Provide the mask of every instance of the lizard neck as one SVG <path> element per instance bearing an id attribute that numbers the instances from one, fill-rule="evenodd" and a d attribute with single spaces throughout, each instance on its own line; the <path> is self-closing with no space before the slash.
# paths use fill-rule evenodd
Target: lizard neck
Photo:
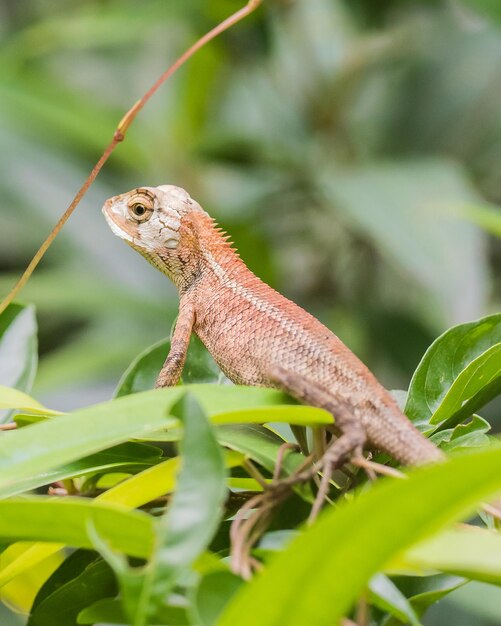
<path id="1" fill-rule="evenodd" d="M 175 258 L 168 252 L 170 259 L 161 269 L 175 283 L 181 294 L 185 293 L 200 281 L 212 275 L 220 279 L 222 275 L 234 277 L 238 277 L 244 271 L 249 272 L 233 245 L 228 236 L 206 212 L 193 212 L 182 220 L 180 232 L 181 242 Z"/>
<path id="2" fill-rule="evenodd" d="M 204 220 L 203 226 L 200 230 L 198 236 L 201 269 L 204 276 L 211 274 L 220 277 L 223 272 L 225 276 L 236 277 L 240 276 L 242 272 L 250 272 L 247 267 L 241 259 L 229 236 L 211 217 L 207 215 L 208 221 Z M 197 215 L 198 221 L 203 221 Z"/>

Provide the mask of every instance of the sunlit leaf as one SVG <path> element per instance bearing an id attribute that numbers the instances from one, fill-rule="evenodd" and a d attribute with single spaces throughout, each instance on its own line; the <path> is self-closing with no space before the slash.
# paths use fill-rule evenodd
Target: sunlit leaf
<path id="1" fill-rule="evenodd" d="M 14 388 L 0 386 L 0 409 L 12 409 L 24 411 L 42 415 L 60 415 L 60 412 L 54 411 L 45 407 L 25 393 Z"/>
<path id="2" fill-rule="evenodd" d="M 0 600 L 9 605 L 15 607 L 16 611 L 24 613 L 28 613 L 39 590 L 45 581 L 60 565 L 64 558 L 62 554 L 55 553 L 50 555 L 44 560 L 38 563 L 36 567 L 24 572 L 24 575 L 19 577 L 7 584 L 2 586 L 0 590 Z M 24 556 L 27 544 L 21 542 L 10 546 L 0 555 L 0 575 L 3 575 L 4 570 Z"/>

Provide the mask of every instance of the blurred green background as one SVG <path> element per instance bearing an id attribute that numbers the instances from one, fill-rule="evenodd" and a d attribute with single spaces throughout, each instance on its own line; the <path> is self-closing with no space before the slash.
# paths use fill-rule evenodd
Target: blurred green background
<path id="1" fill-rule="evenodd" d="M 324 321 L 392 388 L 405 388 L 426 346 L 448 326 L 499 310 L 501 255 L 501 176 L 501 3 L 497 0 L 264 0 L 264 7 L 201 52 L 158 93 L 137 120 L 22 294 L 22 300 L 36 303 L 40 328 L 40 368 L 34 394 L 55 408 L 65 410 L 108 398 L 125 366 L 139 351 L 170 332 L 178 297 L 171 283 L 110 232 L 99 211 L 104 199 L 139 185 L 177 184 L 186 188 L 231 234 L 244 259 L 256 273 Z M 91 169 L 123 114 L 167 66 L 200 35 L 243 4 L 235 0 L 0 0 L 0 294 L 5 295 Z M 455 624 L 501 624 L 499 592 L 490 605 L 493 589 L 478 585 L 475 592 L 458 592 L 429 615 L 429 626 L 453 619 Z M 499 406 L 490 408 L 491 419 L 499 415 Z"/>

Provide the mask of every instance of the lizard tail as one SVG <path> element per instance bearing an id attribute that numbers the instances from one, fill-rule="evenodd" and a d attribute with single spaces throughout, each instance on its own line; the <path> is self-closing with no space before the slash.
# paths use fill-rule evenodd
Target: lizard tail
<path id="1" fill-rule="evenodd" d="M 383 450 L 404 465 L 419 465 L 444 460 L 446 455 L 421 433 L 417 429 L 407 417 L 395 406 L 381 406 L 376 415 L 368 415 L 362 419 L 369 442 L 375 447 Z"/>

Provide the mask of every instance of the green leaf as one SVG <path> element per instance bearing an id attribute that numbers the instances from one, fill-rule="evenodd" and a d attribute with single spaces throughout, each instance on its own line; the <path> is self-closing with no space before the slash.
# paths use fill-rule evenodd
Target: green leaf
<path id="1" fill-rule="evenodd" d="M 464 578 L 441 574 L 436 575 L 417 576 L 402 576 L 392 577 L 394 582 L 409 601 L 418 615 L 423 615 L 428 608 L 467 582 Z M 397 621 L 392 619 L 388 622 L 387 626 L 396 626 L 401 624 L 401 620 Z"/>
<path id="2" fill-rule="evenodd" d="M 39 563 L 37 567 L 30 570 L 25 575 L 14 580 L 9 584 L 3 587 L 0 593 L 0 598 L 7 604 L 16 607 L 16 611 L 26 614 L 29 612 L 40 589 L 46 581 L 61 564 L 64 559 L 62 554 L 53 554 L 52 556 Z M 8 568 L 9 562 L 13 562 L 18 556 L 22 555 L 24 548 L 26 544 L 22 543 L 12 544 L 7 551 L 9 554 L 2 554 L 2 575 L 4 562 Z"/>
<path id="3" fill-rule="evenodd" d="M 78 549 L 67 557 L 45 582 L 41 587 L 37 594 L 32 607 L 31 613 L 45 600 L 62 586 L 81 574 L 85 568 L 96 561 L 99 557 L 95 552 L 82 549 Z"/>
<path id="4" fill-rule="evenodd" d="M 159 462 L 162 454 L 162 450 L 150 445 L 133 442 L 127 442 L 79 460 L 61 466 L 55 469 L 36 473 L 22 481 L 16 482 L 16 488 L 11 490 L 11 495 L 15 495 L 35 488 L 62 480 L 86 475 L 90 475 L 112 471 L 129 472 L 135 473 Z"/>
<path id="5" fill-rule="evenodd" d="M 127 369 L 121 379 L 114 396 L 118 397 L 152 389 L 170 349 L 170 340 L 162 340 L 149 347 L 136 357 Z M 221 377 L 221 372 L 208 352 L 198 338 L 192 336 L 185 365 L 183 369 L 183 380 L 186 384 L 199 383 L 218 382 Z"/>
<path id="6" fill-rule="evenodd" d="M 120 397 L 148 390 L 153 388 L 157 377 L 168 353 L 170 346 L 170 340 L 161 340 L 146 349 L 133 360 L 119 381 L 118 386 L 115 392 L 115 397 Z"/>
<path id="7" fill-rule="evenodd" d="M 127 623 L 127 618 L 123 610 L 122 604 L 119 599 L 108 598 L 104 598 L 81 610 L 77 617 L 77 624 L 88 624 L 93 625 L 97 623 L 116 624 L 122 625 Z"/>
<path id="8" fill-rule="evenodd" d="M 163 495 L 169 493 L 174 489 L 176 482 L 176 477 L 179 467 L 179 458 L 175 457 L 166 460 L 150 468 L 145 470 L 108 490 L 99 496 L 99 500 L 111 502 L 130 507 L 137 507 Z"/>
<path id="9" fill-rule="evenodd" d="M 471 362 L 458 376 L 443 399 L 440 405 L 430 419 L 430 424 L 439 424 L 443 423 L 454 424 L 460 421 L 501 392 L 501 342 L 493 346 Z"/>
<path id="10" fill-rule="evenodd" d="M 145 394 L 139 394 L 111 402 L 104 403 L 12 432 L 0 439 L 0 495 L 4 497 L 18 491 L 20 485 L 34 474 L 45 472 L 131 438 L 152 432 L 166 425 L 173 425 L 178 422 L 173 418 L 167 419 L 170 407 L 184 391 L 176 388 Z"/>
<path id="11" fill-rule="evenodd" d="M 411 381 L 405 412 L 417 425 L 426 429 L 429 423 L 440 424 L 442 428 L 456 425 L 471 415 L 479 408 L 501 392 L 501 314 L 495 314 L 476 321 L 456 326 L 448 330 L 430 346 L 417 368 Z"/>
<path id="12" fill-rule="evenodd" d="M 0 385 L 17 388 L 22 391 L 30 391 L 36 371 L 38 358 L 37 351 L 37 327 L 34 307 L 15 303 L 8 306 L 6 310 L 0 315 Z"/>
<path id="13" fill-rule="evenodd" d="M 102 535 L 116 549 L 131 555 L 144 558 L 150 556 L 153 546 L 153 519 L 144 513 L 136 511 L 128 511 L 116 505 L 79 498 L 68 497 L 61 500 L 52 497 L 36 496 L 26 496 L 22 499 L 12 499 L 0 502 L 0 539 L 38 541 L 62 543 L 71 546 L 92 549 L 93 545 L 87 534 L 87 526 L 91 521 Z"/>
<path id="14" fill-rule="evenodd" d="M 94 502 L 108 502 L 131 508 L 136 508 L 172 491 L 176 483 L 176 476 L 179 466 L 179 458 L 175 457 L 158 464 L 120 483 L 97 497 Z M 23 543 L 23 552 L 1 569 L 0 574 L 0 587 L 16 577 L 32 568 L 37 567 L 39 563 L 50 557 L 62 549 L 64 545 L 37 543 L 33 544 Z M 226 452 L 226 467 L 233 467 L 241 463 L 240 455 L 230 452 Z"/>
<path id="15" fill-rule="evenodd" d="M 497 587 L 473 581 L 463 586 L 458 591 L 449 598 L 447 603 L 454 611 L 453 615 L 465 616 L 468 620 L 467 624 L 494 626 L 499 622 L 499 607 L 501 603 L 501 590 Z"/>
<path id="16" fill-rule="evenodd" d="M 236 425 L 220 427 L 216 430 L 216 436 L 221 444 L 245 455 L 256 461 L 272 473 L 276 465 L 278 453 L 281 447 L 285 442 L 282 438 L 268 428 L 255 425 Z M 283 464 L 284 475 L 288 475 L 294 472 L 305 460 L 304 456 L 294 451 L 289 451 L 284 455 Z"/>
<path id="17" fill-rule="evenodd" d="M 121 601 L 117 599 L 108 598 L 96 602 L 80 612 L 77 619 L 77 624 L 93 624 L 100 623 L 124 625 L 128 622 Z M 164 606 L 155 614 L 155 624 L 167 624 L 170 626 L 187 626 L 191 623 L 184 608 L 175 606 Z"/>
<path id="18" fill-rule="evenodd" d="M 54 411 L 45 407 L 25 393 L 14 388 L 6 387 L 0 385 L 0 409 L 14 409 L 33 413 L 45 416 L 60 415 L 60 412 Z"/>
<path id="19" fill-rule="evenodd" d="M 133 437 L 139 438 L 144 435 L 177 425 L 179 421 L 168 417 L 171 406 L 187 391 L 192 391 L 206 412 L 217 420 L 216 415 L 254 408 L 267 407 L 265 412 L 271 414 L 273 406 L 284 404 L 288 399 L 286 395 L 273 389 L 250 387 L 201 384 L 155 390 L 136 394 L 86 408 L 53 420 L 44 421 L 8 434 L 0 439 L 0 495 L 4 497 L 18 492 L 24 481 L 31 477 L 53 469 Z M 291 405 L 291 415 L 297 415 L 299 423 L 306 423 L 302 416 L 306 414 L 308 422 L 325 423 L 331 419 L 328 413 L 317 409 Z M 32 410 L 44 411 L 37 403 L 27 397 L 17 404 L 30 404 Z M 16 396 L 22 392 L 0 389 L 0 400 L 6 394 Z M 280 406 L 279 414 L 283 417 L 288 411 Z M 252 414 L 247 414 L 247 419 L 251 419 Z M 222 420 L 228 422 L 227 416 Z"/>
<path id="20" fill-rule="evenodd" d="M 283 406 L 269 406 L 255 407 L 251 409 L 239 409 L 232 411 L 217 414 L 212 417 L 211 422 L 218 425 L 231 424 L 251 424 L 255 423 L 260 424 L 269 422 L 274 423 L 285 423 L 304 426 L 332 425 L 334 422 L 332 415 L 326 411 L 320 408 L 302 405 L 287 405 Z"/>
<path id="21" fill-rule="evenodd" d="M 77 617 L 81 610 L 97 600 L 111 596 L 117 593 L 117 584 L 113 573 L 108 564 L 94 557 L 93 562 L 87 565 L 84 570 L 73 578 L 57 587 L 52 593 L 38 603 L 32 612 L 26 626 L 52 626 L 57 623 L 63 626 L 78 626 Z"/>
<path id="22" fill-rule="evenodd" d="M 457 528 L 440 534 L 407 550 L 390 564 L 392 571 L 396 568 L 407 571 L 414 571 L 420 574 L 434 570 L 501 586 L 501 535 L 479 528 Z"/>
<path id="23" fill-rule="evenodd" d="M 198 337 L 192 334 L 185 365 L 183 369 L 182 378 L 183 384 L 208 383 L 220 383 L 227 380 L 212 357 Z"/>
<path id="24" fill-rule="evenodd" d="M 120 505 L 129 508 L 136 508 L 156 498 L 173 490 L 175 483 L 175 479 L 179 464 L 179 458 L 173 458 L 152 467 L 104 492 L 97 497 L 94 502 L 107 502 Z M 0 586 L 4 585 L 17 576 L 27 571 L 63 548 L 63 544 L 25 544 L 25 552 L 0 572 Z"/>
<path id="25" fill-rule="evenodd" d="M 18 543 L 12 543 L 4 550 L 0 556 L 0 587 L 2 587 L 18 576 L 35 568 L 40 571 L 40 564 L 52 562 L 63 546 L 56 544 L 48 544 L 44 543 L 36 544 L 31 544 L 28 542 L 20 542 Z"/>
<path id="26" fill-rule="evenodd" d="M 488 450 L 458 457 L 443 463 L 413 471 L 406 480 L 388 479 L 381 480 L 368 492 L 358 496 L 356 500 L 325 512 L 315 524 L 292 542 L 284 552 L 276 556 L 268 568 L 241 590 L 230 604 L 218 622 L 218 626 L 229 626 L 236 623 L 242 626 L 258 623 L 263 626 L 285 623 L 289 626 L 329 626 L 345 616 L 372 576 L 401 551 L 439 530 L 449 523 L 470 512 L 477 502 L 501 489 L 501 451 Z"/>
<path id="27" fill-rule="evenodd" d="M 439 445 L 447 452 L 458 449 L 476 447 L 485 447 L 498 441 L 486 435 L 491 430 L 491 426 L 485 419 L 475 414 L 467 424 L 459 424 L 453 428 L 442 430 L 435 433 L 430 439 L 437 445 Z"/>
<path id="28" fill-rule="evenodd" d="M 196 558 L 207 547 L 215 532 L 223 511 L 223 506 L 226 496 L 226 473 L 222 453 L 204 413 L 194 398 L 189 393 L 173 411 L 183 422 L 185 429 L 180 451 L 182 462 L 177 488 L 167 514 L 160 520 L 157 532 L 156 547 L 140 603 L 144 608 L 144 623 L 149 612 L 145 604 L 159 606 L 184 569 L 193 563 Z"/>
<path id="29" fill-rule="evenodd" d="M 196 623 L 200 623 L 203 626 L 213 626 L 229 601 L 244 582 L 241 578 L 228 571 L 210 572 L 202 577 L 195 593 L 194 602 L 196 613 L 194 618 Z"/>
<path id="30" fill-rule="evenodd" d="M 377 574 L 371 580 L 369 584 L 370 598 L 371 603 L 382 611 L 387 612 L 396 617 L 404 623 L 408 623 L 414 626 L 421 626 L 420 622 L 414 610 L 406 597 L 400 591 L 389 578 L 381 574 Z"/>
<path id="31" fill-rule="evenodd" d="M 497 206 L 492 206 L 483 204 L 485 205 L 468 205 L 460 208 L 459 214 L 467 219 L 469 219 L 476 224 L 494 236 L 501 238 L 501 212 Z M 479 0 L 472 0 L 473 2 L 477 2 Z"/>
<path id="32" fill-rule="evenodd" d="M 121 585 L 125 611 L 135 626 L 146 625 L 164 602 L 180 575 L 188 569 L 199 555 L 205 550 L 215 532 L 221 516 L 226 495 L 225 468 L 221 450 L 213 434 L 209 423 L 198 403 L 191 394 L 187 394 L 171 411 L 184 423 L 184 435 L 181 445 L 182 464 L 177 487 L 167 512 L 159 521 L 156 527 L 154 552 L 148 564 L 139 572 L 131 570 L 121 559 L 110 553 L 100 540 L 96 543 L 115 569 Z"/>

